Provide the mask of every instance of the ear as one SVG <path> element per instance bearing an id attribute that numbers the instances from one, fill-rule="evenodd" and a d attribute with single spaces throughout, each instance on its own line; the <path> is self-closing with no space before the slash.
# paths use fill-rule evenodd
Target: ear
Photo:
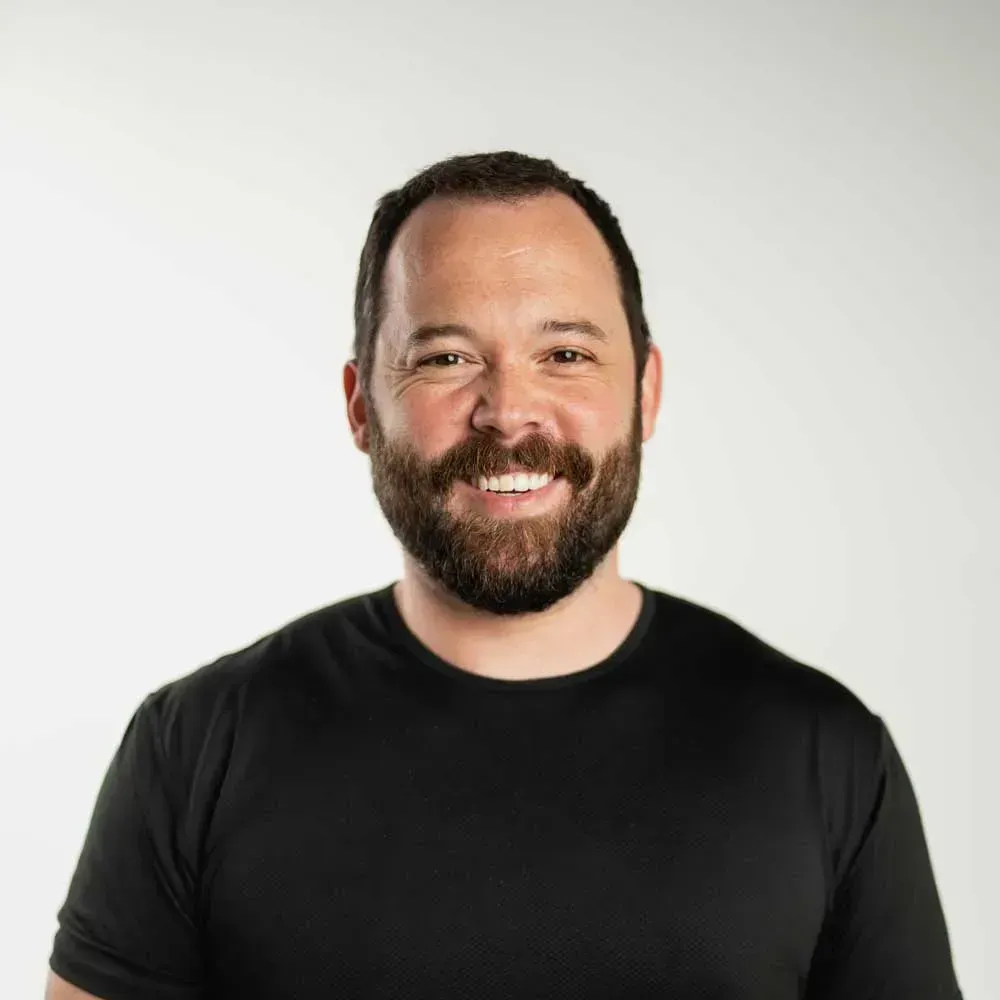
<path id="1" fill-rule="evenodd" d="M 650 344 L 641 383 L 642 441 L 646 442 L 652 437 L 660 405 L 662 378 L 662 356 L 656 345 Z"/>
<path id="2" fill-rule="evenodd" d="M 352 437 L 357 448 L 365 454 L 369 454 L 370 440 L 370 430 L 367 411 L 367 406 L 363 391 L 360 374 L 356 360 L 352 359 L 345 364 L 343 375 L 343 383 L 346 400 L 347 414 Z"/>

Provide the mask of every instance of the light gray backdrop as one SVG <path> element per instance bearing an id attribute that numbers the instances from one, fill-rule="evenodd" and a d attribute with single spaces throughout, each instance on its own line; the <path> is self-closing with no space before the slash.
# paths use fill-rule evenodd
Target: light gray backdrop
<path id="1" fill-rule="evenodd" d="M 463 3 L 441 0 L 355 4 L 268 0 L 251 3 L 0 1 L 0 416 L 4 433 L 3 602 L 0 870 L 4 995 L 40 997 L 56 917 L 100 781 L 130 714 L 148 691 L 316 607 L 396 578 L 401 561 L 347 433 L 340 379 L 351 338 L 351 298 L 358 254 L 376 197 L 428 163 L 454 153 L 509 147 L 550 157 L 590 182 L 617 210 L 642 270 L 651 325 L 667 361 L 659 431 L 646 449 L 641 500 L 622 547 L 625 574 L 724 611 L 781 649 L 842 679 L 890 724 L 916 785 L 966 1000 L 1000 996 L 1000 978 L 986 967 L 987 943 L 999 941 L 997 835 L 998 416 L 999 4 L 987 2 Z"/>

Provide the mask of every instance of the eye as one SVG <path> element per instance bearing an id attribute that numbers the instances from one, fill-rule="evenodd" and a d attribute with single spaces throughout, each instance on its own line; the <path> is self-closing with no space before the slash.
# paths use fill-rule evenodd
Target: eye
<path id="1" fill-rule="evenodd" d="M 458 364 L 465 362 L 461 356 L 454 353 L 445 353 L 426 358 L 418 363 L 418 367 L 422 366 L 441 367 L 454 367 Z"/>
<path id="2" fill-rule="evenodd" d="M 554 352 L 551 356 L 559 364 L 571 364 L 578 363 L 577 359 L 582 360 L 588 360 L 585 354 L 575 349 L 563 348 Z"/>

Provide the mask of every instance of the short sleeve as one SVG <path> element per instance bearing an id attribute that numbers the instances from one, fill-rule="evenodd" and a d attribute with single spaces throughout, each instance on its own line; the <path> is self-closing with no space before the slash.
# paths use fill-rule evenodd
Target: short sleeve
<path id="1" fill-rule="evenodd" d="M 105 1000 L 199 1000 L 202 996 L 202 967 L 195 910 L 196 880 L 180 849 L 181 806 L 168 778 L 170 761 L 165 758 L 152 695 L 136 710 L 103 778 L 67 896 L 57 916 L 59 925 L 49 963 L 52 970 L 70 983 Z"/>
<path id="2" fill-rule="evenodd" d="M 948 934 L 916 797 L 905 765 L 882 718 L 874 717 L 879 727 L 876 759 L 868 766 L 869 774 L 854 783 L 855 791 L 864 794 L 865 807 L 857 809 L 858 828 L 838 874 L 832 900 L 815 949 L 805 997 L 812 1000 L 963 1000 L 953 964 Z"/>

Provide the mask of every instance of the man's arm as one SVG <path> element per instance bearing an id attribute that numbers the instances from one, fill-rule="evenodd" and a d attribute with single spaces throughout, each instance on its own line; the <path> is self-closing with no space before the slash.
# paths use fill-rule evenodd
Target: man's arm
<path id="1" fill-rule="evenodd" d="M 83 991 L 69 983 L 50 970 L 47 982 L 44 1000 L 102 1000 L 91 994 Z"/>
<path id="2" fill-rule="evenodd" d="M 178 831 L 183 826 L 182 792 L 173 778 L 177 756 L 165 746 L 164 699 L 150 695 L 132 716 L 99 790 L 79 859 L 58 917 L 58 927 L 49 961 L 49 1000 L 85 1000 L 90 997 L 117 1000 L 199 1000 L 203 995 L 203 974 L 196 914 L 195 877 L 180 849 Z"/>
<path id="3" fill-rule="evenodd" d="M 882 720 L 877 717 L 878 735 L 875 765 L 861 767 L 852 782 L 858 802 L 848 811 L 856 816 L 848 850 L 841 858 L 834 897 L 815 951 L 806 994 L 809 1000 L 893 1000 L 918 997 L 922 1000 L 961 1000 L 962 996 L 955 973 L 948 934 L 916 797 L 902 758 Z"/>

